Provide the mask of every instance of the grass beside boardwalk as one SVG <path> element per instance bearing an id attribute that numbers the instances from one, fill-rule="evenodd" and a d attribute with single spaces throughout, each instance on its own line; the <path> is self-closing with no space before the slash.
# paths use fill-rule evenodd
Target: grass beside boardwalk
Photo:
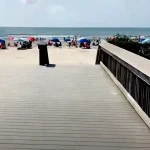
<path id="1" fill-rule="evenodd" d="M 123 36 L 119 35 L 117 35 L 113 38 L 107 38 L 107 41 L 110 43 L 122 48 L 134 53 L 150 60 L 150 43 L 144 44 L 139 43 L 138 40 L 133 40 L 128 37 L 124 35 Z"/>

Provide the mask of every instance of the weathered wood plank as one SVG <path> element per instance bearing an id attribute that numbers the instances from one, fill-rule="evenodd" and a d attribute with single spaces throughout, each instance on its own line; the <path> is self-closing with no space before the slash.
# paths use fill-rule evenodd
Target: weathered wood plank
<path id="1" fill-rule="evenodd" d="M 150 149 L 150 131 L 116 86 L 100 66 L 85 65 L 79 66 L 71 66 L 64 65 L 53 68 L 49 68 L 34 66 L 22 66 L 2 67 L 0 71 L 0 129 L 0 149 L 7 150 L 15 149 L 38 150 L 58 149 L 83 150 L 83 149 L 90 150 L 97 150 L 101 149 L 106 150 L 132 150 L 130 149 L 146 150 Z"/>

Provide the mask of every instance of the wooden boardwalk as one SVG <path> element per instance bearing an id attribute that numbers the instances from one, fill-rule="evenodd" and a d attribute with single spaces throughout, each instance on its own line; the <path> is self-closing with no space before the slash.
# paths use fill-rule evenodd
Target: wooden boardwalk
<path id="1" fill-rule="evenodd" d="M 0 150 L 150 150 L 150 131 L 113 82 L 100 66 L 88 65 L 59 65 L 54 68 L 49 68 L 29 65 L 21 66 L 17 66 L 9 66 L 1 67 L 0 72 Z"/>

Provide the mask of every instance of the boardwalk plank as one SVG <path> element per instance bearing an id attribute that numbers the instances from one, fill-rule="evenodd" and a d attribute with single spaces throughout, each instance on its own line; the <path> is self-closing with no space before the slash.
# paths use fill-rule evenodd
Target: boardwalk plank
<path id="1" fill-rule="evenodd" d="M 9 66 L 1 67 L 0 74 L 0 109 L 0 149 L 5 150 L 53 150 L 98 150 L 150 150 L 150 131 L 148 128 L 116 86 L 100 66 L 87 65 L 75 66 L 59 65 L 54 68 L 39 67 L 37 66 Z"/>

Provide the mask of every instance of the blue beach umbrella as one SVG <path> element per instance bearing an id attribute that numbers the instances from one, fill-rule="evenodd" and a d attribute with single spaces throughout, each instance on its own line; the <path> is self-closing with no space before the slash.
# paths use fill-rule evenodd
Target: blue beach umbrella
<path id="1" fill-rule="evenodd" d="M 70 38 L 66 38 L 65 41 L 66 42 L 68 42 L 72 40 Z"/>
<path id="2" fill-rule="evenodd" d="M 84 42 L 88 43 L 90 41 L 87 39 L 82 39 L 78 41 L 81 43 L 86 43 Z"/>
<path id="3" fill-rule="evenodd" d="M 83 39 L 88 39 L 86 37 L 82 37 L 77 40 L 79 41 Z"/>
<path id="4" fill-rule="evenodd" d="M 150 39 L 146 39 L 142 41 L 142 44 L 149 43 L 150 43 Z"/>
<path id="5" fill-rule="evenodd" d="M 1 39 L 0 38 L 0 43 L 5 43 L 5 40 Z"/>
<path id="6" fill-rule="evenodd" d="M 60 42 L 58 38 L 54 38 L 50 41 L 55 42 Z"/>

